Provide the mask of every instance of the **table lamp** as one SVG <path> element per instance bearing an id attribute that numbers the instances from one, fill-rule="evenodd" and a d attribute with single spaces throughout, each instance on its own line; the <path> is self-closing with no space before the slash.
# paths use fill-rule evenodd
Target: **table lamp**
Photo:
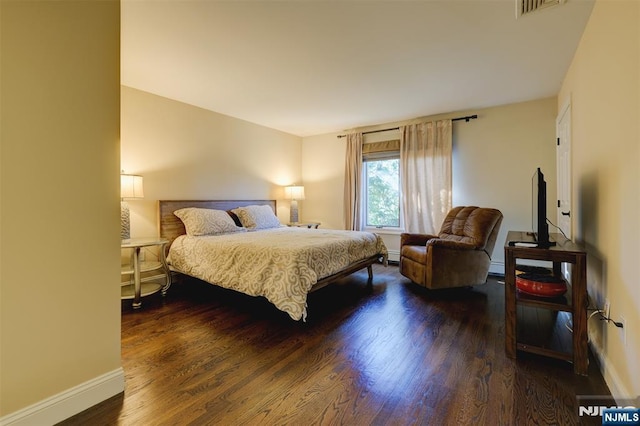
<path id="1" fill-rule="evenodd" d="M 127 200 L 134 199 L 141 199 L 144 197 L 143 192 L 143 180 L 142 176 L 135 175 L 121 174 L 121 240 L 130 239 L 130 212 Z"/>
<path id="2" fill-rule="evenodd" d="M 291 200 L 290 217 L 290 223 L 299 223 L 298 208 L 298 200 L 305 200 L 304 190 L 304 186 L 296 186 L 294 185 L 285 187 L 285 198 Z"/>

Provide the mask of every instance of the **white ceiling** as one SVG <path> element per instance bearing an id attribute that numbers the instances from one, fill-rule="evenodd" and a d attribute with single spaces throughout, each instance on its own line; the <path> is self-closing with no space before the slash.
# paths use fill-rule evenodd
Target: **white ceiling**
<path id="1" fill-rule="evenodd" d="M 553 96 L 557 94 L 593 5 L 593 0 L 575 0 L 516 19 L 514 0 L 371 1 L 363 0 L 218 1 L 214 0 L 122 0 L 122 84 L 145 91 L 300 136 L 307 136 L 455 111 L 487 107 Z"/>

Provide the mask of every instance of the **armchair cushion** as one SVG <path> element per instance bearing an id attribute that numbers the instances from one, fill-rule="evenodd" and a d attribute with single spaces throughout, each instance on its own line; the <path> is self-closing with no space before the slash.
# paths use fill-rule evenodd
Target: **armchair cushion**
<path id="1" fill-rule="evenodd" d="M 456 207 L 449 212 L 443 223 L 441 230 L 438 238 L 463 242 L 473 245 L 476 249 L 483 249 L 486 245 L 493 230 L 498 220 L 502 220 L 502 215 L 498 210 L 487 208 L 472 207 Z"/>

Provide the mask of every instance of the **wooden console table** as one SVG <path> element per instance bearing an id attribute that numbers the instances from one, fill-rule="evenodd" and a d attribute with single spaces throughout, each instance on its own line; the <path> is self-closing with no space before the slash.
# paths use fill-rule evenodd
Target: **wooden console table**
<path id="1" fill-rule="evenodd" d="M 588 301 L 586 281 L 586 253 L 581 245 L 575 243 L 560 234 L 551 234 L 551 240 L 556 242 L 555 246 L 546 248 L 530 247 L 522 245 L 512 245 L 513 242 L 534 243 L 533 237 L 528 232 L 509 231 L 505 245 L 505 318 L 506 352 L 508 357 L 515 358 L 518 350 L 565 360 L 573 362 L 574 372 L 583 375 L 587 374 L 588 361 L 587 312 Z M 517 291 L 515 281 L 517 259 L 527 259 L 553 262 L 553 273 L 558 276 L 561 274 L 561 263 L 571 263 L 571 281 L 567 295 L 557 298 L 545 298 L 526 295 Z M 543 309 L 557 312 L 562 311 L 572 313 L 572 343 L 569 352 L 555 348 L 552 336 L 548 342 L 539 342 L 540 332 L 538 332 L 537 341 L 533 343 L 527 340 L 527 334 L 536 333 L 536 330 L 519 330 L 518 325 L 518 307 Z"/>

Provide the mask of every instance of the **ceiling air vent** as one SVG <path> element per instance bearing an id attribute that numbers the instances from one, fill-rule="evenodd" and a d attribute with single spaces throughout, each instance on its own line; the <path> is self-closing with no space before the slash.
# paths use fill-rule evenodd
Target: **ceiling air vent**
<path id="1" fill-rule="evenodd" d="M 557 6 L 564 3 L 566 0 L 516 0 L 516 18 L 529 14 L 537 10 L 544 9 L 550 7 Z"/>

